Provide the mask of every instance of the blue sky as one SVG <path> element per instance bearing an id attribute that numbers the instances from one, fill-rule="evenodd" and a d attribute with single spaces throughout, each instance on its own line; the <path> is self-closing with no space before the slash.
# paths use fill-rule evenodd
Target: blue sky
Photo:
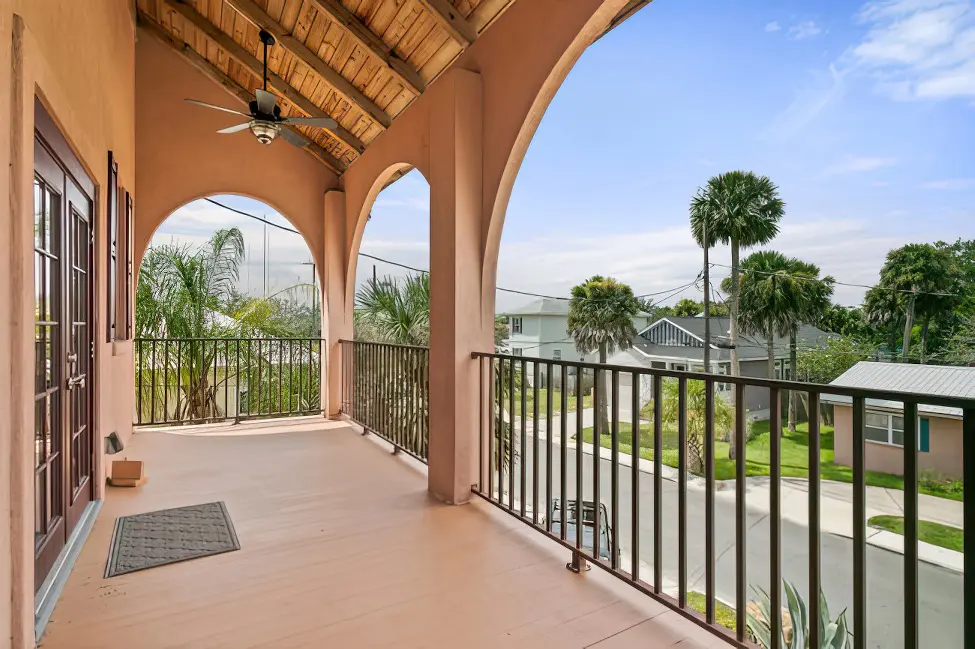
<path id="1" fill-rule="evenodd" d="M 503 234 L 498 285 L 560 296 L 591 273 L 610 274 L 630 283 L 637 293 L 652 293 L 690 282 L 701 262 L 687 229 L 687 205 L 696 188 L 717 172 L 740 168 L 771 176 L 788 205 L 780 236 L 769 246 L 819 264 L 824 272 L 848 283 L 873 284 L 888 249 L 910 242 L 975 237 L 975 7 L 972 0 L 901 0 L 868 3 L 747 0 L 657 0 L 586 51 L 552 102 L 529 149 L 512 194 Z M 414 172 L 382 193 L 364 235 L 362 251 L 427 268 L 428 193 L 424 179 Z M 835 299 L 846 304 L 859 303 L 863 289 L 840 286 Z M 498 310 L 515 307 L 526 299 L 499 293 Z M 717 249 L 713 261 L 729 263 L 728 250 Z M 700 291 L 692 287 L 677 297 L 701 297 Z M 360 264 L 360 277 L 372 271 L 370 262 Z M 397 272 L 380 264 L 379 274 Z"/>

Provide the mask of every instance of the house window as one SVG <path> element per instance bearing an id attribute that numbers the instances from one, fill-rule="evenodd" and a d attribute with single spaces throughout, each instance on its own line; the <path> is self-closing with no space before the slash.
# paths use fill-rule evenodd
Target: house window
<path id="1" fill-rule="evenodd" d="M 686 364 L 674 363 L 671 364 L 671 369 L 675 371 L 685 371 L 688 369 L 687 368 Z"/>
<path id="2" fill-rule="evenodd" d="M 523 350 L 524 349 L 515 347 L 516 348 L 512 348 L 512 355 L 515 356 L 523 356 Z"/>
<path id="3" fill-rule="evenodd" d="M 511 318 L 511 334 L 521 334 L 523 330 L 523 319 L 520 317 Z"/>
<path id="4" fill-rule="evenodd" d="M 902 416 L 868 409 L 865 413 L 864 428 L 864 435 L 866 440 L 873 442 L 897 446 L 903 446 L 904 440 L 904 420 Z M 925 418 L 919 418 L 919 448 L 921 452 L 929 452 L 929 420 Z"/>
<path id="5" fill-rule="evenodd" d="M 557 349 L 553 350 L 553 360 L 561 360 L 562 357 L 560 349 Z"/>

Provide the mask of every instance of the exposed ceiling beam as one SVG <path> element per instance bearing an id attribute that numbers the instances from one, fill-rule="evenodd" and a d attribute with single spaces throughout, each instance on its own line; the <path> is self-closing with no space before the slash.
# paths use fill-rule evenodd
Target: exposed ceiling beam
<path id="1" fill-rule="evenodd" d="M 360 21 L 355 14 L 345 7 L 340 0 L 311 0 L 311 4 L 337 26 L 362 46 L 371 51 L 385 66 L 393 76 L 407 87 L 419 94 L 425 90 L 427 84 L 415 69 L 397 56 L 387 44 Z"/>
<path id="2" fill-rule="evenodd" d="M 477 32 L 473 25 L 462 16 L 449 0 L 418 0 L 422 5 L 430 12 L 435 20 L 447 31 L 450 36 L 464 47 L 468 47 L 474 43 L 477 37 Z"/>
<path id="3" fill-rule="evenodd" d="M 263 74 L 263 63 L 232 38 L 191 7 L 175 0 L 159 0 L 161 7 L 168 7 L 182 16 L 241 65 L 248 69 L 260 79 Z M 272 89 L 287 99 L 302 112 L 312 117 L 331 117 L 320 107 L 304 96 L 284 79 L 268 70 L 268 83 Z M 336 137 L 361 154 L 365 149 L 365 144 L 357 137 L 340 125 L 333 129 L 326 129 Z"/>
<path id="4" fill-rule="evenodd" d="M 179 40 L 164 29 L 139 9 L 138 14 L 138 26 L 146 32 L 170 48 L 207 77 L 220 85 L 231 94 L 247 105 L 253 97 L 252 92 L 244 88 L 216 66 L 200 55 L 188 44 Z M 346 165 L 316 143 L 312 142 L 304 148 L 307 152 L 338 174 L 342 174 Z"/>
<path id="5" fill-rule="evenodd" d="M 275 38 L 278 44 L 321 77 L 340 94 L 363 110 L 365 114 L 385 128 L 391 126 L 391 120 L 388 114 L 351 82 L 323 61 L 305 45 L 294 37 L 289 30 L 276 21 L 252 0 L 224 0 L 228 4 L 249 21 L 271 33 Z"/>

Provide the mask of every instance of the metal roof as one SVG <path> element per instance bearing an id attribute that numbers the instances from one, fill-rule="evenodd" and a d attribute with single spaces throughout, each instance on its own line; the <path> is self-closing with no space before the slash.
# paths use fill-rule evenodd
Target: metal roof
<path id="1" fill-rule="evenodd" d="M 931 395 L 975 399 L 975 367 L 943 366 L 902 363 L 890 363 L 861 361 L 833 381 L 830 385 L 915 393 L 919 395 Z M 962 417 L 962 410 L 958 408 L 926 405 L 922 402 L 919 406 L 919 411 L 957 417 Z M 903 406 L 901 402 L 867 398 L 865 405 L 893 410 L 902 410 Z M 850 397 L 823 395 L 822 401 L 841 404 L 853 403 Z"/>

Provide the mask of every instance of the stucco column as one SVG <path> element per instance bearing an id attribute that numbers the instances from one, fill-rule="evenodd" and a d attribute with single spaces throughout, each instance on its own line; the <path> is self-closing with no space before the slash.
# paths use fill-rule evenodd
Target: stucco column
<path id="1" fill-rule="evenodd" d="M 478 426 L 478 386 L 477 363 L 470 358 L 471 351 L 491 351 L 493 314 L 484 313 L 481 285 L 482 257 L 482 87 L 480 74 L 463 70 L 453 70 L 439 81 L 452 96 L 452 100 L 438 102 L 430 116 L 430 260 L 431 264 L 429 466 L 429 490 L 436 497 L 448 503 L 463 503 L 470 499 L 470 488 L 476 477 Z"/>
<path id="2" fill-rule="evenodd" d="M 346 200 L 344 191 L 330 190 L 325 193 L 324 210 L 324 254 L 325 260 L 323 290 L 323 336 L 326 340 L 326 363 L 322 386 L 323 407 L 329 418 L 337 417 L 341 408 L 342 390 L 342 361 L 340 340 L 351 340 L 353 336 L 353 296 L 347 295 L 347 284 L 348 252 L 346 248 L 345 223 Z"/>

